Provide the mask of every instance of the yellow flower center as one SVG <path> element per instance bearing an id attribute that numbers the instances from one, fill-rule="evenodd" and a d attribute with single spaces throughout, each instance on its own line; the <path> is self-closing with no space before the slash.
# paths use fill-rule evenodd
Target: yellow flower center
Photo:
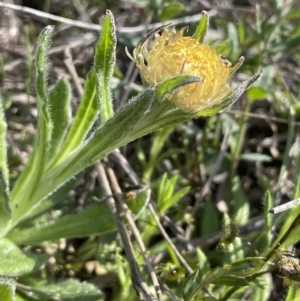
<path id="1" fill-rule="evenodd" d="M 141 48 L 140 53 L 135 53 L 134 55 L 137 66 L 144 80 L 149 84 L 156 84 L 179 75 L 193 75 L 201 78 L 203 82 L 189 84 L 183 87 L 179 88 L 175 102 L 176 107 L 188 112 L 196 112 L 223 102 L 234 89 L 227 84 L 228 77 L 231 73 L 231 64 L 219 56 L 212 47 L 207 44 L 200 44 L 197 40 L 192 37 L 183 37 L 183 29 L 177 33 L 164 30 L 161 35 L 156 34 L 151 49 L 148 51 L 146 42 Z"/>

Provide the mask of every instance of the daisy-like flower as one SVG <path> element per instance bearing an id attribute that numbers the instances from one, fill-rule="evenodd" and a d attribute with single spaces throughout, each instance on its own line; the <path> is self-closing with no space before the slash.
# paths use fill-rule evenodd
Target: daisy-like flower
<path id="1" fill-rule="evenodd" d="M 206 27 L 202 35 L 192 37 L 183 35 L 186 27 L 177 32 L 173 29 L 170 33 L 164 26 L 160 35 L 158 32 L 161 28 L 150 33 L 144 38 L 140 42 L 138 46 L 133 53 L 133 57 L 127 53 L 132 60 L 136 63 L 142 78 L 145 85 L 154 85 L 179 75 L 191 75 L 201 78 L 200 82 L 188 84 L 178 89 L 175 97 L 171 97 L 175 105 L 180 109 L 186 112 L 194 113 L 220 105 L 234 94 L 234 88 L 228 84 L 228 77 L 242 65 L 244 59 L 242 56 L 238 63 L 234 66 L 229 62 L 216 53 L 215 49 L 206 43 L 202 43 L 205 35 L 208 23 L 208 17 L 205 11 L 202 16 L 206 17 Z M 154 34 L 154 39 L 149 51 L 148 46 L 149 40 Z M 204 26 L 200 23 L 199 27 Z"/>

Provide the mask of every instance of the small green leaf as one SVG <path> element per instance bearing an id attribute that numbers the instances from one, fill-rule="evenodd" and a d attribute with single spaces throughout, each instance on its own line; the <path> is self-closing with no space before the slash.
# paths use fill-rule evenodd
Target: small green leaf
<path id="1" fill-rule="evenodd" d="M 238 276 L 230 275 L 225 275 L 220 278 L 212 282 L 213 284 L 221 286 L 239 286 L 237 287 L 245 286 L 249 286 L 249 282 L 248 282 L 243 278 Z"/>
<path id="2" fill-rule="evenodd" d="M 195 38 L 199 40 L 199 43 L 203 43 L 206 35 L 209 24 L 209 17 L 206 11 L 202 11 L 202 16 L 198 26 L 193 36 Z"/>
<path id="3" fill-rule="evenodd" d="M 239 44 L 238 31 L 235 24 L 230 22 L 229 22 L 227 26 L 227 31 L 228 37 L 231 42 L 231 51 L 234 57 L 235 54 L 236 55 L 239 49 Z"/>
<path id="4" fill-rule="evenodd" d="M 193 299 L 198 293 L 199 291 L 208 285 L 208 284 L 213 283 L 223 276 L 228 274 L 229 269 L 230 270 L 231 266 L 229 265 L 225 265 L 222 267 L 218 267 L 214 269 L 209 271 L 205 276 L 201 282 L 199 282 L 198 275 L 198 271 L 195 272 L 188 277 L 185 282 L 183 288 L 183 297 L 185 301 L 189 301 Z"/>
<path id="5" fill-rule="evenodd" d="M 4 277 L 0 277 L 0 300 L 3 301 L 15 301 L 15 280 L 12 278 Z"/>
<path id="6" fill-rule="evenodd" d="M 8 239 L 0 239 L 0 275 L 10 276 L 11 277 L 15 277 L 27 274 L 34 271 L 38 269 L 46 263 L 48 259 L 47 255 L 35 254 L 31 254 L 23 252 L 11 241 Z"/>
<path id="7" fill-rule="evenodd" d="M 166 212 L 169 208 L 175 204 L 189 192 L 190 188 L 191 187 L 185 187 L 179 190 L 175 193 L 169 198 L 165 200 L 160 208 L 159 213 L 161 215 Z"/>
<path id="8" fill-rule="evenodd" d="M 51 153 L 51 160 L 53 160 L 56 154 L 60 149 L 69 127 L 71 120 L 72 116 L 71 109 L 71 90 L 70 85 L 66 79 L 60 79 L 56 84 L 49 94 L 49 101 L 52 111 L 53 129 L 52 133 L 51 146 L 50 155 Z"/>
<path id="9" fill-rule="evenodd" d="M 44 241 L 53 240 L 62 238 L 83 237 L 115 230 L 115 224 L 106 203 L 101 203 L 97 204 L 94 204 L 76 214 L 64 217 L 54 221 L 23 230 L 19 230 L 17 229 L 8 234 L 8 238 L 18 244 L 33 244 L 40 243 Z"/>
<path id="10" fill-rule="evenodd" d="M 268 190 L 265 195 L 264 208 L 264 227 L 257 239 L 255 241 L 255 247 L 261 252 L 265 251 L 270 248 L 272 239 L 273 216 L 273 215 L 269 213 L 269 209 L 271 209 L 274 205 L 274 200 L 270 191 L 271 190 Z"/>
<path id="11" fill-rule="evenodd" d="M 247 32 L 248 28 L 247 23 L 245 19 L 246 18 L 239 18 L 238 23 L 238 34 L 240 43 L 243 44 L 245 40 L 247 37 Z"/>
<path id="12" fill-rule="evenodd" d="M 92 69 L 87 76 L 83 95 L 81 99 L 79 107 L 76 114 L 75 119 L 70 129 L 66 139 L 58 156 L 55 162 L 56 164 L 81 144 L 84 139 L 94 123 L 98 114 L 98 105 L 96 96 L 95 77 L 95 73 Z"/>
<path id="13" fill-rule="evenodd" d="M 115 28 L 114 19 L 112 14 L 108 9 L 105 16 L 101 18 L 101 23 L 102 29 L 99 41 L 97 45 L 94 59 L 95 71 L 96 76 L 95 77 L 96 82 L 97 98 L 99 106 L 101 119 L 102 124 L 103 124 L 114 115 L 113 107 L 112 102 L 112 97 L 110 89 L 110 84 L 113 73 L 115 62 L 116 40 Z"/>
<path id="14" fill-rule="evenodd" d="M 143 169 L 144 170 L 143 181 L 146 184 L 149 180 L 153 171 L 156 167 L 158 163 L 159 155 L 165 143 L 169 136 L 173 131 L 175 127 L 166 127 L 159 130 L 155 133 L 154 138 L 152 142 L 150 152 L 149 159 L 144 161 L 145 165 Z"/>
<path id="15" fill-rule="evenodd" d="M 196 249 L 196 250 L 198 262 L 197 266 L 199 271 L 199 279 L 202 279 L 203 276 L 208 273 L 211 268 L 208 259 L 203 251 L 199 248 Z"/>
<path id="16" fill-rule="evenodd" d="M 186 75 L 181 75 L 170 79 L 168 79 L 165 81 L 156 85 L 155 88 L 155 98 L 156 98 L 161 101 L 164 101 L 164 96 L 167 94 L 172 94 L 174 91 L 182 86 L 192 83 L 199 82 L 203 80 L 198 77 Z"/>
<path id="17" fill-rule="evenodd" d="M 264 154 L 258 153 L 245 153 L 241 155 L 241 160 L 253 162 L 270 162 L 272 161 L 272 157 L 269 156 Z"/>
<path id="18" fill-rule="evenodd" d="M 294 9 L 290 11 L 282 17 L 284 18 L 282 19 L 288 19 L 288 20 L 292 19 L 296 19 L 299 20 L 300 16 L 300 8 L 294 8 Z"/>
<path id="19" fill-rule="evenodd" d="M 182 294 L 184 301 L 188 301 L 193 299 L 194 293 L 198 286 L 200 281 L 198 277 L 199 272 L 198 268 L 197 271 L 188 276 L 185 280 L 183 285 L 183 289 Z"/>
<path id="20" fill-rule="evenodd" d="M 139 217 L 145 209 L 150 200 L 151 194 L 151 190 L 148 188 L 143 188 L 135 192 L 133 192 L 134 194 L 134 199 L 131 200 L 130 197 L 128 198 L 127 199 L 125 195 L 125 200 L 129 208 L 135 216 L 134 219 L 138 219 Z"/>
<path id="21" fill-rule="evenodd" d="M 300 291 L 298 287 L 294 286 L 289 286 L 287 295 L 285 299 L 285 301 L 292 301 L 299 300 L 300 298 Z"/>
<path id="22" fill-rule="evenodd" d="M 201 220 L 201 236 L 212 233 L 220 229 L 219 221 L 218 212 L 215 206 L 211 201 L 208 201 L 204 203 L 204 205 L 203 214 Z"/>
<path id="23" fill-rule="evenodd" d="M 36 61 L 35 65 L 36 69 L 36 91 L 39 98 L 41 102 L 41 112 L 44 116 L 44 118 L 49 119 L 48 95 L 47 87 L 48 69 L 47 65 L 48 53 L 51 41 L 51 36 L 54 26 L 47 26 L 41 33 L 38 40 L 36 52 Z"/>
<path id="24" fill-rule="evenodd" d="M 33 292 L 31 294 L 35 300 L 41 300 L 45 301 L 45 295 L 49 295 L 49 299 L 46 300 L 51 300 L 55 297 L 60 300 L 69 301 L 100 301 L 104 300 L 103 295 L 100 290 L 91 284 L 84 282 L 80 282 L 74 279 L 69 279 L 60 281 L 52 282 L 48 282 L 44 280 L 34 279 L 27 280 L 27 279 L 20 278 L 20 283 L 33 288 Z M 43 295 L 37 293 L 41 292 Z"/>
<path id="25" fill-rule="evenodd" d="M 171 179 L 167 180 L 167 174 L 165 173 L 161 179 L 158 189 L 157 198 L 157 203 L 159 215 L 161 215 L 169 208 L 177 202 L 188 192 L 189 188 L 190 187 L 183 188 L 178 191 L 175 194 L 174 191 L 178 176 L 176 175 L 171 178 Z"/>
<path id="26" fill-rule="evenodd" d="M 240 225 L 247 223 L 249 219 L 250 211 L 250 207 L 248 199 L 241 182 L 240 178 L 237 176 L 233 178 L 232 183 L 232 197 L 235 202 L 233 208 L 233 214 L 235 217 L 235 221 Z"/>
<path id="27" fill-rule="evenodd" d="M 255 86 L 256 87 L 253 87 L 249 88 L 246 94 L 247 94 L 247 98 L 252 101 L 257 100 L 262 100 L 266 99 L 267 95 L 267 91 L 264 88 Z"/>
<path id="28" fill-rule="evenodd" d="M 269 297 L 271 292 L 272 292 L 273 288 L 272 281 L 271 283 L 269 274 L 263 274 L 265 275 L 261 275 L 255 279 L 254 283 L 253 290 L 251 298 L 251 301 L 255 301 L 268 300 Z M 292 300 L 298 300 L 298 298 L 296 298 Z M 287 299 L 284 300 L 287 301 Z"/>
<path id="29" fill-rule="evenodd" d="M 250 276 L 261 271 L 264 268 L 266 261 L 264 257 L 248 257 L 243 259 L 235 261 L 231 266 L 229 272 L 230 275 L 241 276 L 245 277 Z"/>
<path id="30" fill-rule="evenodd" d="M 7 186 L 6 180 L 3 175 L 2 170 L 0 167 L 0 237 L 4 236 L 3 235 L 3 232 L 4 230 L 8 224 L 11 218 L 11 211 L 9 203 L 8 187 Z"/>
<path id="31" fill-rule="evenodd" d="M 184 6 L 181 4 L 176 3 L 174 4 L 169 4 L 163 7 L 161 14 L 160 19 L 161 22 L 165 22 L 169 20 L 173 19 L 180 13 L 184 10 Z"/>
<path id="32" fill-rule="evenodd" d="M 7 124 L 5 120 L 5 118 L 3 108 L 3 100 L 0 93 L 0 167 L 2 170 L 3 178 L 5 182 L 7 187 L 8 187 L 9 183 L 8 177 L 7 156 L 7 144 L 6 140 Z"/>

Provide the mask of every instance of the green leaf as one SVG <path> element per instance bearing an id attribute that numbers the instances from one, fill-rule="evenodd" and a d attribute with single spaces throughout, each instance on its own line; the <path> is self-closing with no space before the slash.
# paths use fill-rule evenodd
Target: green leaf
<path id="1" fill-rule="evenodd" d="M 188 84 L 197 82 L 201 82 L 203 80 L 198 77 L 187 75 L 180 75 L 167 80 L 161 83 L 158 83 L 155 87 L 155 98 L 159 100 L 160 101 L 164 101 L 164 96 L 172 93 L 177 89 L 183 86 Z"/>
<path id="2" fill-rule="evenodd" d="M 52 121 L 50 115 L 50 108 L 46 81 L 48 76 L 47 69 L 47 56 L 50 43 L 50 39 L 54 26 L 47 26 L 41 33 L 39 37 L 36 53 L 36 85 L 38 114 L 38 130 L 35 148 L 27 164 L 17 182 L 15 185 L 11 195 L 12 210 L 13 216 L 13 221 L 17 222 L 24 214 L 34 206 L 34 204 L 32 196 L 42 177 L 46 165 L 49 159 L 48 154 L 50 146 L 52 126 Z"/>
<path id="3" fill-rule="evenodd" d="M 206 11 L 202 11 L 202 16 L 198 26 L 197 27 L 195 32 L 193 35 L 194 38 L 199 40 L 199 43 L 203 43 L 206 35 L 209 24 L 209 17 Z"/>
<path id="4" fill-rule="evenodd" d="M 2 170 L 3 178 L 5 182 L 7 187 L 8 187 L 9 183 L 8 177 L 9 178 L 8 172 L 7 161 L 7 144 L 6 140 L 7 124 L 5 120 L 5 118 L 3 108 L 3 101 L 0 93 L 0 167 Z"/>
<path id="5" fill-rule="evenodd" d="M 245 286 L 249 286 L 249 282 L 248 282 L 243 278 L 238 276 L 230 275 L 225 275 L 220 278 L 214 281 L 213 280 L 213 284 L 221 286 L 239 286 L 237 287 Z"/>
<path id="6" fill-rule="evenodd" d="M 232 183 L 232 196 L 235 201 L 233 209 L 234 209 L 233 215 L 235 216 L 235 221 L 240 225 L 247 223 L 249 219 L 250 211 L 250 207 L 247 196 L 241 183 L 241 179 L 237 176 L 233 178 Z"/>
<path id="7" fill-rule="evenodd" d="M 227 274 L 231 267 L 230 265 L 225 265 L 222 267 L 218 267 L 208 272 L 200 283 L 199 284 L 198 275 L 198 271 L 195 272 L 188 277 L 184 283 L 183 290 L 183 297 L 185 301 L 189 301 L 193 299 L 198 293 L 199 291 L 205 287 L 207 287 L 208 284 L 213 283 L 223 276 Z"/>
<path id="8" fill-rule="evenodd" d="M 97 204 L 94 204 L 76 214 L 64 217 L 54 221 L 36 226 L 25 230 L 17 229 L 9 233 L 7 237 L 18 244 L 28 244 L 30 245 L 40 243 L 44 241 L 53 240 L 64 238 L 83 237 L 95 234 L 103 233 L 110 231 L 115 230 L 115 224 L 106 203 L 101 203 Z"/>
<path id="9" fill-rule="evenodd" d="M 197 271 L 189 275 L 185 280 L 183 285 L 183 289 L 182 294 L 184 301 L 187 301 L 192 299 L 194 295 L 194 293 L 197 288 L 199 284 L 199 280 L 198 276 L 199 272 L 199 269 L 197 269 Z"/>
<path id="10" fill-rule="evenodd" d="M 9 200 L 8 189 L 6 180 L 3 175 L 2 169 L 0 167 L 0 237 L 2 237 L 4 233 L 3 234 L 4 230 L 8 224 L 11 219 L 11 210 L 9 204 Z"/>
<path id="11" fill-rule="evenodd" d="M 272 161 L 272 157 L 264 154 L 258 153 L 245 153 L 241 155 L 241 160 L 253 162 L 270 162 Z"/>
<path id="12" fill-rule="evenodd" d="M 199 279 L 202 279 L 203 276 L 208 273 L 211 268 L 208 260 L 204 252 L 199 248 L 196 249 L 198 263 L 197 265 L 199 272 Z"/>
<path id="13" fill-rule="evenodd" d="M 247 257 L 232 263 L 232 264 L 229 270 L 229 274 L 231 275 L 247 277 L 259 272 L 261 272 L 265 265 L 266 261 L 264 257 Z"/>
<path id="14" fill-rule="evenodd" d="M 271 280 L 270 282 L 270 276 L 267 274 L 263 274 L 265 275 L 260 275 L 260 276 L 256 278 L 254 282 L 255 284 L 253 287 L 253 293 L 252 291 L 251 301 L 255 301 L 268 300 L 269 296 L 273 289 L 272 284 Z M 299 300 L 296 298 L 292 300 Z M 286 299 L 285 299 L 286 301 L 288 300 Z"/>
<path id="15" fill-rule="evenodd" d="M 181 189 L 175 193 L 174 192 L 178 176 L 176 175 L 171 178 L 171 179 L 167 180 L 167 174 L 165 173 L 162 177 L 159 184 L 157 196 L 157 203 L 159 215 L 161 215 L 165 213 L 167 209 L 168 209 L 176 203 L 189 191 L 189 187 L 186 187 Z"/>
<path id="16" fill-rule="evenodd" d="M 75 177 L 74 177 L 67 182 L 42 202 L 35 206 L 21 223 L 22 227 L 26 227 L 26 224 L 29 223 L 30 225 L 35 222 L 35 219 L 41 215 L 44 214 L 48 215 L 47 211 L 58 203 L 72 197 L 68 196 L 68 194 L 78 181 L 81 178 L 82 174 L 80 174 Z M 49 215 L 47 219 L 48 220 L 49 219 Z"/>
<path id="17" fill-rule="evenodd" d="M 243 44 L 245 40 L 247 37 L 248 26 L 246 21 L 245 18 L 239 18 L 238 23 L 238 35 L 240 43 Z"/>
<path id="18" fill-rule="evenodd" d="M 228 37 L 231 42 L 231 51 L 233 56 L 234 56 L 238 53 L 239 49 L 239 44 L 238 31 L 235 24 L 230 22 L 229 22 L 227 26 L 227 31 Z"/>
<path id="19" fill-rule="evenodd" d="M 276 46 L 270 50 L 274 53 L 283 52 L 289 50 L 289 51 L 293 49 L 291 48 L 298 47 L 300 43 L 300 35 L 294 37 L 290 37 L 284 40 L 284 43 L 281 43 Z"/>
<path id="20" fill-rule="evenodd" d="M 249 88 L 246 94 L 247 94 L 247 98 L 251 101 L 258 100 L 262 100 L 266 99 L 267 95 L 267 91 L 264 88 L 260 87 L 252 87 L 250 88 Z"/>
<path id="21" fill-rule="evenodd" d="M 147 183 L 148 182 L 155 167 L 157 166 L 159 154 L 161 151 L 163 147 L 165 142 L 174 129 L 174 127 L 165 127 L 156 132 L 154 138 L 152 142 L 149 157 L 149 159 L 144 161 L 146 166 L 143 168 L 144 172 L 143 179 L 143 183 Z"/>
<path id="22" fill-rule="evenodd" d="M 15 301 L 15 280 L 12 278 L 4 277 L 0 277 L 0 300 L 3 301 Z"/>
<path id="23" fill-rule="evenodd" d="M 300 17 L 300 8 L 296 8 L 295 6 L 295 8 L 283 16 L 283 19 L 299 19 Z"/>
<path id="24" fill-rule="evenodd" d="M 271 193 L 269 189 L 265 194 L 264 207 L 264 227 L 261 233 L 255 241 L 255 247 L 259 250 L 257 251 L 261 252 L 265 251 L 270 248 L 272 239 L 273 216 L 273 215 L 269 213 L 269 209 L 271 209 L 274 205 L 274 201 Z"/>
<path id="25" fill-rule="evenodd" d="M 92 69 L 87 76 L 83 95 L 81 99 L 79 107 L 76 114 L 75 119 L 70 129 L 66 139 L 58 156 L 54 164 L 56 164 L 81 144 L 84 139 L 94 123 L 98 114 L 98 105 L 96 96 L 95 77 L 95 73 Z"/>
<path id="26" fill-rule="evenodd" d="M 190 188 L 191 187 L 185 187 L 179 190 L 175 193 L 169 198 L 165 200 L 160 208 L 159 213 L 161 215 L 166 212 L 169 208 L 175 204 L 189 192 Z"/>
<path id="27" fill-rule="evenodd" d="M 174 18 L 181 12 L 184 10 L 184 6 L 182 4 L 178 4 L 176 3 L 174 4 L 170 4 L 163 7 L 161 14 L 160 21 L 163 22 L 170 20 Z"/>
<path id="28" fill-rule="evenodd" d="M 139 217 L 143 212 L 148 204 L 150 200 L 151 194 L 151 189 L 147 188 L 142 188 L 137 191 L 133 192 L 134 196 L 134 199 L 130 199 L 130 198 L 129 194 L 126 194 L 125 196 L 125 200 L 129 208 L 135 216 L 134 218 L 135 220 L 139 218 Z M 129 196 L 129 198 L 127 197 L 126 196 L 126 195 Z"/>
<path id="29" fill-rule="evenodd" d="M 208 201 L 204 203 L 204 205 L 203 214 L 201 220 L 201 236 L 212 233 L 220 229 L 219 221 L 218 212 L 215 206 L 211 201 Z"/>
<path id="30" fill-rule="evenodd" d="M 45 117 L 43 118 L 49 119 L 49 106 L 48 100 L 49 102 L 47 87 L 48 69 L 47 65 L 48 53 L 51 41 L 51 36 L 54 26 L 47 26 L 41 33 L 38 40 L 36 54 L 36 61 L 35 65 L 36 69 L 36 91 L 39 99 L 38 104 L 40 101 L 40 106 L 41 114 Z"/>
<path id="31" fill-rule="evenodd" d="M 59 298 L 59 300 L 70 301 L 100 301 L 104 300 L 103 295 L 100 290 L 91 284 L 84 282 L 80 282 L 74 279 L 69 279 L 60 281 L 52 282 L 43 280 L 35 279 L 31 279 L 29 280 L 20 278 L 20 283 L 24 284 L 32 288 L 31 296 L 33 297 L 33 300 L 41 300 L 45 301 L 49 300 L 53 300 L 53 297 Z M 45 297 L 47 294 L 49 298 Z"/>
<path id="32" fill-rule="evenodd" d="M 56 84 L 49 94 L 49 101 L 52 111 L 53 129 L 52 134 L 50 154 L 51 154 L 51 160 L 55 159 L 55 156 L 60 149 L 63 143 L 63 141 L 67 133 L 69 126 L 71 122 L 72 115 L 71 110 L 71 89 L 70 85 L 66 79 L 60 79 Z"/>
<path id="33" fill-rule="evenodd" d="M 113 73 L 115 63 L 116 39 L 114 19 L 112 14 L 108 9 L 105 16 L 101 18 L 101 23 L 102 29 L 101 33 L 100 38 L 97 45 L 94 59 L 95 71 L 96 77 L 95 78 L 96 82 L 97 98 L 99 106 L 101 119 L 102 124 L 103 124 L 114 115 L 113 107 L 112 102 L 112 97 L 110 89 L 110 84 Z"/>
<path id="34" fill-rule="evenodd" d="M 48 259 L 47 255 L 25 253 L 18 248 L 13 242 L 8 239 L 0 239 L 0 275 L 10 276 L 11 277 L 15 277 L 27 274 L 34 271 L 38 269 L 46 263 Z"/>
<path id="35" fill-rule="evenodd" d="M 292 301 L 299 300 L 300 298 L 300 291 L 298 287 L 294 286 L 289 286 L 287 295 L 285 299 L 285 301 Z"/>

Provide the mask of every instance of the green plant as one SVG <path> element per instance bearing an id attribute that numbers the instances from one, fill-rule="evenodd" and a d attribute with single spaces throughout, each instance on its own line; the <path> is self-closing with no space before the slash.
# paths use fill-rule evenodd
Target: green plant
<path id="1" fill-rule="evenodd" d="M 135 291 L 131 289 L 131 274 L 136 291 L 146 300 L 153 297 L 153 290 L 146 290 L 135 276 L 139 276 L 139 264 L 146 262 L 146 279 L 156 285 L 146 253 L 167 252 L 173 262 L 160 264 L 160 277 L 171 286 L 177 282 L 182 284 L 183 300 L 232 300 L 240 298 L 240 293 L 246 286 L 253 289 L 253 300 L 264 300 L 269 290 L 267 275 L 269 264 L 277 255 L 278 244 L 290 245 L 296 242 L 299 225 L 299 210 L 293 211 L 285 222 L 277 241 L 272 243 L 270 237 L 273 220 L 267 211 L 273 206 L 273 196 L 269 191 L 266 195 L 265 225 L 255 245 L 260 255 L 252 254 L 246 247 L 233 220 L 224 214 L 225 233 L 220 241 L 226 252 L 218 254 L 219 266 L 211 268 L 208 257 L 197 248 L 197 261 L 177 253 L 172 240 L 149 244 L 154 234 L 163 233 L 154 211 L 149 188 L 142 187 L 124 197 L 129 203 L 119 200 L 120 211 L 111 198 L 112 193 L 106 186 L 103 202 L 91 204 L 73 216 L 62 210 L 48 222 L 45 212 L 59 202 L 64 201 L 69 206 L 67 199 L 62 200 L 62 196 L 74 185 L 75 179 L 84 169 L 105 157 L 116 149 L 158 129 L 144 172 L 144 179 L 156 191 L 158 216 L 162 217 L 188 193 L 188 188 L 176 189 L 182 179 L 176 175 L 167 180 L 167 173 L 161 177 L 158 185 L 150 181 L 164 143 L 176 125 L 198 116 L 210 116 L 234 103 L 246 88 L 258 79 L 259 75 L 247 80 L 235 91 L 226 86 L 225 93 L 213 94 L 214 102 L 192 106 L 181 101 L 184 89 L 196 85 L 201 85 L 205 75 L 192 73 L 186 62 L 181 63 L 175 73 L 162 80 L 157 80 L 161 70 L 153 77 L 149 74 L 150 54 L 145 45 L 157 29 L 153 31 L 140 42 L 132 58 L 137 63 L 147 87 L 144 91 L 115 113 L 113 109 L 110 86 L 115 60 L 116 38 L 113 17 L 109 11 L 101 20 L 102 30 L 96 49 L 94 67 L 87 76 L 81 103 L 71 124 L 70 87 L 65 79 L 59 80 L 52 90 L 48 93 L 46 61 L 53 27 L 49 26 L 41 33 L 37 46 L 36 57 L 36 85 L 38 112 L 38 132 L 34 150 L 22 173 L 10 192 L 5 138 L 6 126 L 2 111 L 0 125 L 1 140 L 0 157 L 1 174 L 0 181 L 1 192 L 0 223 L 0 275 L 6 275 L 1 280 L 0 291 L 5 301 L 14 299 L 16 283 L 12 278 L 19 277 L 17 300 L 32 300 L 28 291 L 37 299 L 50 300 L 57 295 L 64 300 L 103 300 L 103 295 L 94 286 L 70 279 L 51 283 L 44 274 L 38 282 L 37 275 L 48 260 L 48 255 L 34 253 L 34 246 L 47 246 L 49 241 L 67 238 L 91 236 L 89 241 L 78 250 L 81 259 L 99 257 L 97 261 L 106 263 L 110 270 L 117 270 L 122 292 L 115 290 L 114 300 L 135 300 Z M 211 119 L 206 130 L 216 125 L 229 136 L 228 123 L 232 125 L 233 131 L 230 142 L 231 153 L 227 158 L 230 163 L 230 183 L 231 193 L 236 203 L 230 209 L 230 216 L 236 216 L 238 222 L 248 222 L 249 206 L 236 170 L 239 159 L 267 161 L 267 156 L 252 154 L 242 157 L 241 153 L 246 121 L 246 116 L 235 122 L 226 115 L 220 119 Z M 147 250 L 138 242 L 142 254 L 136 251 L 136 244 L 125 246 L 129 241 L 121 219 L 111 213 L 115 210 L 125 216 L 134 233 L 135 229 L 128 207 L 142 221 L 139 230 L 147 246 Z M 219 227 L 208 222 L 218 220 L 218 213 L 211 202 L 206 202 L 202 208 L 205 216 L 202 220 L 201 235 L 209 234 Z M 188 214 L 177 208 L 178 220 L 193 230 L 196 213 Z M 208 26 L 208 18 L 205 13 L 193 37 L 202 43 Z M 124 261 L 124 256 L 110 235 L 116 228 L 120 231 L 125 248 L 128 262 Z M 260 98 L 256 95 L 262 90 L 252 90 L 252 101 Z M 155 286 L 158 300 L 162 300 L 162 293 Z M 213 142 L 203 141 L 209 145 L 218 144 L 215 136 Z M 290 139 L 293 135 L 293 121 L 291 117 Z M 72 270 L 79 269 L 75 260 L 72 264 Z M 27 246 L 32 252 L 21 250 L 21 246 Z M 102 125 L 93 127 L 99 118 Z M 176 13 L 182 8 L 175 3 Z M 230 70 L 229 74 L 233 73 L 240 64 Z M 289 295 L 296 296 L 291 287 Z M 169 41 L 174 37 L 165 33 Z M 176 295 L 182 291 L 175 287 Z M 109 258 L 112 253 L 116 254 L 114 259 Z M 294 198 L 299 197 L 296 188 Z M 202 152 L 197 159 L 201 162 Z M 165 40 L 160 46 L 166 46 Z M 111 243 L 105 244 L 106 238 Z M 137 262 L 131 263 L 133 257 Z M 120 199 L 120 193 L 115 197 Z M 100 233 L 100 243 L 97 237 Z"/>

